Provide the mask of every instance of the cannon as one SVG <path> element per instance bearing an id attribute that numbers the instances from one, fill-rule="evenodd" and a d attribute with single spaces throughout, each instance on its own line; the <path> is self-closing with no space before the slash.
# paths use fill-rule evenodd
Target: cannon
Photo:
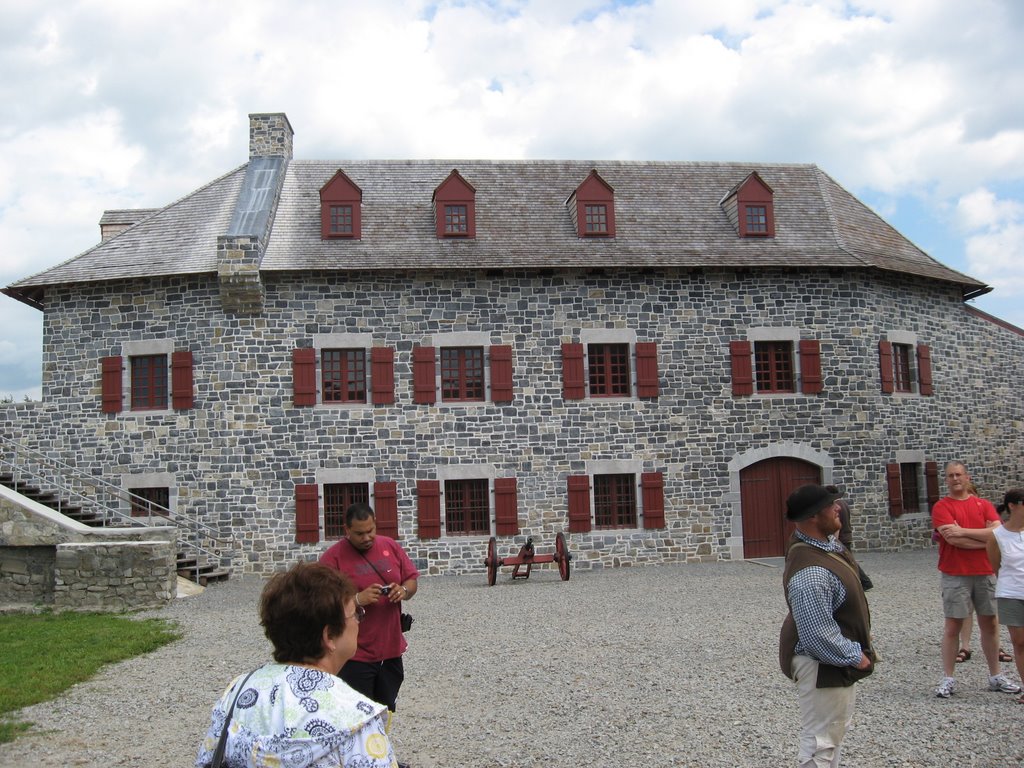
<path id="1" fill-rule="evenodd" d="M 486 558 L 484 562 L 487 569 L 488 585 L 494 586 L 499 566 L 515 566 L 512 575 L 512 579 L 527 579 L 534 564 L 556 562 L 561 580 L 565 581 L 569 579 L 571 557 L 563 532 L 558 532 L 556 536 L 554 553 L 546 554 L 536 554 L 532 537 L 529 537 L 515 557 L 498 558 L 495 537 L 490 537 Z"/>

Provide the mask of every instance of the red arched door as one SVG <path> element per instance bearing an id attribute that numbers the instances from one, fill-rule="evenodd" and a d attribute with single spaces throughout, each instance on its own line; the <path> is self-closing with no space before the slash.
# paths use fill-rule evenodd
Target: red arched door
<path id="1" fill-rule="evenodd" d="M 785 520 L 785 501 L 788 495 L 799 486 L 810 483 L 821 483 L 821 469 L 816 465 L 796 458 L 780 457 L 765 460 L 750 466 L 740 472 L 741 509 L 745 558 L 772 557 L 783 556 L 787 542 L 792 533 L 793 524 Z"/>

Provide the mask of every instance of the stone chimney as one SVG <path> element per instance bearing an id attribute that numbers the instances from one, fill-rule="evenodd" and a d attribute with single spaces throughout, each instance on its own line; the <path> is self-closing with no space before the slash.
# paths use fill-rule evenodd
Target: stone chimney
<path id="1" fill-rule="evenodd" d="M 249 115 L 250 129 L 249 155 L 250 159 L 258 157 L 279 157 L 289 161 L 293 156 L 293 129 L 284 113 L 257 113 Z"/>

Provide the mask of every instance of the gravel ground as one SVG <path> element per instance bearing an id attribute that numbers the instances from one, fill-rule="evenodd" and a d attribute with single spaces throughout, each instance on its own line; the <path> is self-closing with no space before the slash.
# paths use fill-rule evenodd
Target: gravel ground
<path id="1" fill-rule="evenodd" d="M 534 569 L 530 580 L 510 581 L 511 568 L 501 568 L 496 586 L 487 587 L 485 575 L 425 578 L 409 608 L 415 616 L 394 737 L 397 754 L 415 768 L 545 766 L 580 766 L 595 762 L 625 766 L 780 766 L 794 764 L 797 729 L 796 691 L 777 669 L 777 632 L 784 614 L 780 560 L 578 571 L 564 584 L 550 565 Z M 255 614 L 262 580 L 236 578 L 148 615 L 177 620 L 184 639 L 151 654 L 108 667 L 56 700 L 24 709 L 20 715 L 38 726 L 32 733 L 0 748 L 0 766 L 191 766 L 213 702 L 233 676 L 270 657 Z M 844 766 L 1018 766 L 1024 762 L 1023 709 L 1010 695 L 989 692 L 981 653 L 959 668 L 960 693 L 945 701 L 931 693 L 940 675 L 939 642 L 942 621 L 934 551 L 863 555 L 861 561 L 877 586 L 870 594 L 876 642 L 884 661 L 873 676 L 858 686 L 857 714 L 844 749 Z M 1003 666 L 1016 679 L 1012 663 Z"/>

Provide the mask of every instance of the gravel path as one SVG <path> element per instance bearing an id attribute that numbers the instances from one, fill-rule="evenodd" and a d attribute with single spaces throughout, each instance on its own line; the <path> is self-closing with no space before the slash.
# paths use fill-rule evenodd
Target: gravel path
<path id="1" fill-rule="evenodd" d="M 424 578 L 410 609 L 415 618 L 394 739 L 399 757 L 416 768 L 614 765 L 631 766 L 782 766 L 794 764 L 797 723 L 795 691 L 777 669 L 776 635 L 784 613 L 779 561 L 577 571 L 564 584 L 550 566 L 535 570 L 528 581 L 510 581 L 511 569 L 501 568 L 496 586 L 487 587 L 485 575 Z M 0 766 L 165 766 L 190 767 L 213 702 L 233 675 L 262 663 L 270 655 L 255 615 L 261 580 L 236 578 L 159 611 L 144 613 L 178 621 L 185 638 L 149 655 L 111 666 L 56 700 L 24 709 L 21 716 L 38 724 L 34 732 L 0 748 Z M 860 685 L 855 725 L 847 738 L 844 765 L 861 767 L 1016 766 L 1024 762 L 1023 709 L 1010 695 L 989 692 L 982 654 L 959 667 L 960 693 L 945 701 L 931 692 L 939 677 L 940 602 L 934 552 L 862 555 L 862 563 L 877 585 L 870 594 L 876 640 L 884 660 L 875 675 Z"/>

